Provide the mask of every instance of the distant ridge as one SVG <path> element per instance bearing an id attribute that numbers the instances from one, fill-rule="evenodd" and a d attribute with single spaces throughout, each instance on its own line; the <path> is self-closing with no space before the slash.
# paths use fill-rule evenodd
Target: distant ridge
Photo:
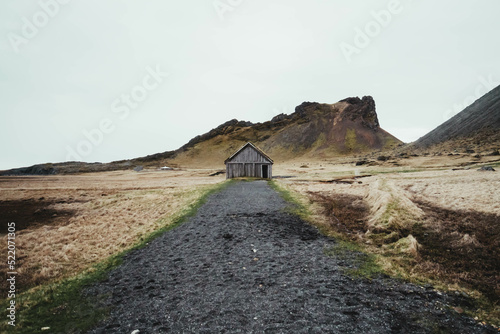
<path id="1" fill-rule="evenodd" d="M 470 140 L 470 144 L 479 145 L 493 144 L 500 139 L 498 135 L 500 131 L 500 85 L 489 92 L 459 113 L 421 138 L 414 142 L 414 146 L 418 148 L 427 148 L 453 141 L 459 141 Z"/>
<path id="2" fill-rule="evenodd" d="M 263 123 L 255 123 L 233 119 L 224 123 L 204 134 L 195 137 L 177 150 L 154 154 L 139 158 L 102 164 L 96 163 L 71 162 L 52 164 L 43 164 L 0 172 L 0 175 L 23 175 L 32 174 L 41 175 L 52 174 L 94 172 L 131 169 L 137 166 L 154 167 L 163 166 L 206 167 L 221 168 L 225 159 L 245 143 L 250 141 L 262 148 L 277 163 L 302 158 L 310 159 L 334 157 L 390 149 L 403 143 L 381 128 L 376 111 L 374 99 L 369 95 L 362 98 L 351 97 L 332 104 L 305 102 L 296 107 L 293 114 L 280 114 Z"/>

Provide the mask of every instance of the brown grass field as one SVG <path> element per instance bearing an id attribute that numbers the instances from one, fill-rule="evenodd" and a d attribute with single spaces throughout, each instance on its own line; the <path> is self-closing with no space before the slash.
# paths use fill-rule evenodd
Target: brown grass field
<path id="1" fill-rule="evenodd" d="M 462 292 L 486 302 L 477 307 L 474 314 L 497 325 L 500 318 L 500 173 L 500 163 L 493 157 L 477 161 L 466 155 L 418 157 L 385 161 L 355 166 L 356 158 L 340 158 L 335 160 L 276 162 L 272 175 L 289 178 L 277 178 L 279 185 L 293 191 L 311 212 L 309 219 L 326 233 L 361 244 L 368 251 L 376 254 L 378 263 L 389 274 L 416 282 L 430 283 L 438 287 Z M 148 234 L 172 222 L 191 204 L 195 203 L 208 188 L 225 180 L 225 175 L 210 177 L 211 169 L 190 169 L 171 171 L 125 171 L 75 175 L 0 177 L 0 207 L 4 225 L 8 220 L 16 223 L 17 270 L 18 288 L 22 291 L 72 276 L 97 263 L 138 243 Z M 2 224 L 0 252 L 7 254 L 5 228 Z M 497 172 L 481 172 L 477 170 L 481 164 L 495 166 Z M 0 269 L 3 276 L 7 270 L 4 263 Z"/>
<path id="2" fill-rule="evenodd" d="M 275 174 L 294 176 L 279 180 L 283 186 L 302 195 L 302 202 L 311 207 L 313 213 L 311 219 L 326 233 L 361 244 L 367 251 L 377 254 L 377 263 L 389 274 L 416 282 L 426 282 L 441 288 L 467 294 L 485 303 L 473 310 L 475 314 L 499 323 L 500 317 L 500 194 L 500 175 L 498 158 L 484 159 L 479 165 L 466 155 L 452 157 L 422 157 L 394 160 L 366 166 L 355 166 L 352 160 L 340 160 L 335 163 L 327 161 L 298 161 L 287 166 L 276 166 Z M 495 167 L 497 172 L 477 171 L 482 164 Z"/>
<path id="3" fill-rule="evenodd" d="M 190 170 L 190 171 L 111 172 L 65 176 L 40 176 L 0 177 L 0 205 L 2 212 L 3 224 L 12 221 L 16 223 L 17 287 L 20 291 L 56 279 L 73 275 L 110 256 L 131 247 L 148 234 L 161 227 L 168 224 L 187 207 L 199 199 L 204 189 L 211 185 L 222 181 L 224 176 L 208 177 L 209 171 Z M 2 224 L 2 235 L 1 252 L 7 255 L 6 227 Z M 7 269 L 4 263 L 0 270 L 4 278 Z"/>

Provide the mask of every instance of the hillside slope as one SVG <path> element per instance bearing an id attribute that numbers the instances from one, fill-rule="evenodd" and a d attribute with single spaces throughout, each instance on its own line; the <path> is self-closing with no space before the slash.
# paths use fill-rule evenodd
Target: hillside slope
<path id="1" fill-rule="evenodd" d="M 375 108 L 375 102 L 372 97 L 366 96 L 362 98 L 349 98 L 334 104 L 324 104 L 313 102 L 305 102 L 295 108 L 295 112 L 289 115 L 283 114 L 278 115 L 268 122 L 254 124 L 250 122 L 234 120 L 225 123 L 205 134 L 194 138 L 176 152 L 175 157 L 170 162 L 181 165 L 199 166 L 206 165 L 212 166 L 219 165 L 232 153 L 249 140 L 261 148 L 277 162 L 287 161 L 302 158 L 325 158 L 391 148 L 400 144 L 399 140 L 380 127 Z"/>
<path id="2" fill-rule="evenodd" d="M 417 140 L 413 145 L 417 148 L 429 148 L 435 146 L 449 146 L 463 149 L 472 146 L 480 150 L 491 149 L 500 143 L 500 86 L 498 86 L 466 108 L 461 112 L 450 119 L 429 133 Z"/>

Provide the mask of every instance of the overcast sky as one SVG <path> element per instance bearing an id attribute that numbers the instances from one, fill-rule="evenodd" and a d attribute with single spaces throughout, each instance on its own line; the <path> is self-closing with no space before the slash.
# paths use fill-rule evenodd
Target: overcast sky
<path id="1" fill-rule="evenodd" d="M 411 142 L 431 130 L 500 83 L 500 19 L 500 0 L 461 1 L 399 0 L 364 1 L 338 0 L 202 0 L 177 1 L 45 0 L 40 1 L 2 0 L 0 4 L 0 169 L 71 160 L 106 162 L 176 149 L 198 134 L 202 134 L 230 119 L 263 122 L 280 113 L 292 113 L 295 107 L 304 101 L 333 103 L 350 96 L 374 96 L 381 126 L 405 142 Z"/>

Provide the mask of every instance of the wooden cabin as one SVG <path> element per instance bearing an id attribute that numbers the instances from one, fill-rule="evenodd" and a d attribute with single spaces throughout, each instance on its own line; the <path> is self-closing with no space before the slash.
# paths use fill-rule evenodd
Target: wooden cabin
<path id="1" fill-rule="evenodd" d="M 226 170 L 226 178 L 247 177 L 252 177 L 270 179 L 272 178 L 272 170 L 273 160 L 262 151 L 250 142 L 248 142 L 227 159 L 225 160 Z"/>

